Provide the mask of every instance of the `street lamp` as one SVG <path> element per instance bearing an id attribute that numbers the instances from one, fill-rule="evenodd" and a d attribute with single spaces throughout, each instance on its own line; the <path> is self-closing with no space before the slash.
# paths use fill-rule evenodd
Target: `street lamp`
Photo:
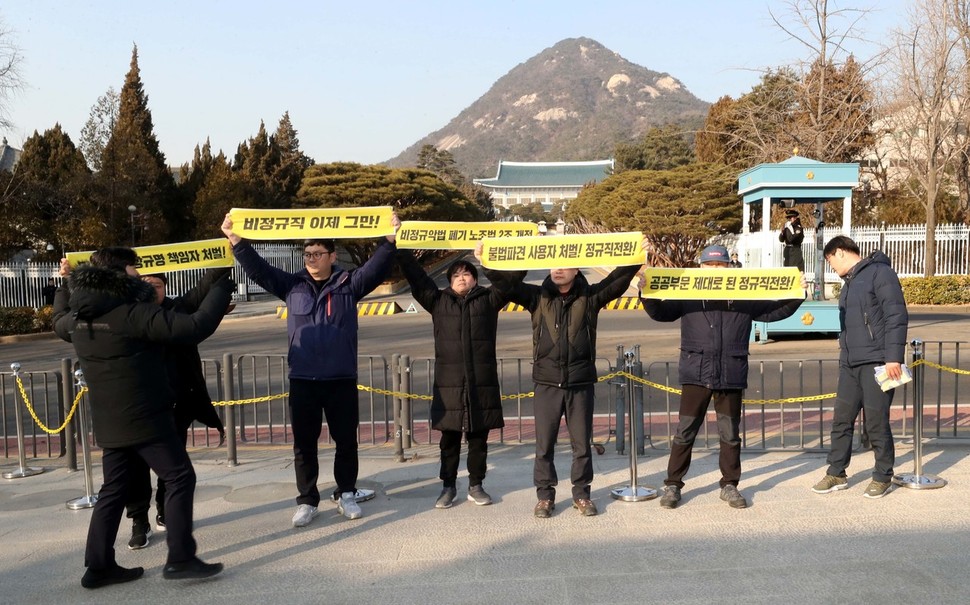
<path id="1" fill-rule="evenodd" d="M 135 236 L 134 215 L 137 207 L 133 205 L 129 205 L 127 208 L 130 214 L 131 239 L 131 246 L 134 247 L 135 241 Z"/>

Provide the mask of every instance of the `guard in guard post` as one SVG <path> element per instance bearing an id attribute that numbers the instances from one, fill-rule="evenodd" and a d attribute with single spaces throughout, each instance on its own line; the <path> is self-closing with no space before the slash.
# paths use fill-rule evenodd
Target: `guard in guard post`
<path id="1" fill-rule="evenodd" d="M 804 232 L 797 210 L 789 209 L 786 213 L 786 223 L 779 235 L 779 241 L 784 242 L 783 257 L 783 266 L 790 267 L 797 267 L 799 271 L 804 272 L 804 261 L 801 246 L 804 239 Z"/>

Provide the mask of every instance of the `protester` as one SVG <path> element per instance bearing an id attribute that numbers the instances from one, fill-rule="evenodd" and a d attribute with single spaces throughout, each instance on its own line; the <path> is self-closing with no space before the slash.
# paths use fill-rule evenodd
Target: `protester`
<path id="1" fill-rule="evenodd" d="M 467 466 L 469 477 L 467 500 L 479 505 L 491 505 L 492 499 L 483 486 L 487 465 L 487 441 L 490 430 L 502 428 L 504 424 L 496 356 L 496 341 L 498 314 L 509 300 L 494 288 L 479 286 L 477 268 L 468 261 L 458 260 L 449 266 L 446 274 L 450 285 L 440 290 L 408 250 L 398 251 L 398 260 L 416 301 L 431 314 L 434 328 L 435 358 L 433 393 L 430 416 L 433 429 L 441 431 L 439 476 L 444 486 L 434 508 L 445 509 L 451 507 L 457 495 L 457 476 L 463 434 L 468 443 Z"/>
<path id="2" fill-rule="evenodd" d="M 187 440 L 187 432 L 192 423 L 197 420 L 206 426 L 217 430 L 220 436 L 220 445 L 226 436 L 223 424 L 216 412 L 209 394 L 197 344 L 173 345 L 166 350 L 166 366 L 169 380 L 176 392 L 174 410 L 177 433 Z M 153 288 L 156 302 L 166 309 L 177 313 L 190 314 L 197 310 L 214 283 L 230 274 L 230 268 L 215 268 L 206 271 L 198 285 L 177 298 L 167 298 L 166 291 L 168 280 L 165 274 L 146 275 L 141 278 Z M 127 517 L 132 519 L 132 534 L 128 544 L 129 549 L 134 550 L 146 547 L 152 534 L 149 518 L 149 512 L 152 489 L 149 470 L 146 465 L 142 472 L 133 472 L 131 490 L 127 506 Z M 162 532 L 165 528 L 165 504 L 166 485 L 163 479 L 159 477 L 156 495 L 156 529 Z"/>
<path id="3" fill-rule="evenodd" d="M 304 269 L 293 273 L 271 266 L 244 240 L 233 232 L 233 222 L 227 213 L 221 227 L 233 247 L 234 256 L 250 278 L 269 292 L 287 303 L 288 355 L 290 392 L 289 399 L 294 445 L 294 466 L 298 492 L 297 509 L 292 519 L 293 527 L 305 527 L 317 516 L 320 497 L 317 482 L 319 474 L 318 446 L 324 415 L 335 447 L 333 472 L 337 487 L 332 497 L 337 500 L 338 511 L 348 519 L 359 519 L 363 513 L 356 500 L 359 465 L 357 435 L 359 420 L 357 380 L 357 302 L 377 287 L 388 273 L 395 255 L 395 235 L 389 235 L 380 244 L 371 258 L 356 270 L 346 271 L 336 265 L 335 241 L 331 239 L 315 239 L 304 242 Z M 401 224 L 396 215 L 392 218 L 395 231 Z"/>
<path id="4" fill-rule="evenodd" d="M 786 224 L 782 229 L 779 235 L 779 241 L 784 242 L 783 257 L 783 266 L 790 267 L 797 267 L 800 271 L 804 272 L 804 261 L 801 247 L 804 237 L 804 232 L 797 210 L 788 210 L 786 213 Z"/>
<path id="5" fill-rule="evenodd" d="M 840 333 L 840 369 L 831 435 L 831 449 L 827 459 L 828 467 L 825 477 L 812 488 L 815 493 L 824 494 L 849 488 L 846 471 L 851 459 L 854 426 L 860 410 L 864 410 L 864 422 L 875 457 L 872 479 L 863 495 L 868 498 L 880 498 L 891 490 L 895 455 L 893 438 L 890 425 L 890 410 L 895 390 L 882 391 L 875 379 L 874 367 L 884 365 L 889 379 L 898 379 L 902 376 L 908 321 L 908 312 L 898 277 L 886 255 L 877 250 L 863 259 L 857 244 L 847 236 L 836 236 L 826 244 L 823 254 L 831 267 L 844 281 L 839 297 Z"/>
<path id="6" fill-rule="evenodd" d="M 530 311 L 532 318 L 534 351 L 533 378 L 535 383 L 534 407 L 536 438 L 534 477 L 538 501 L 533 512 L 537 518 L 549 518 L 555 507 L 555 496 L 558 478 L 554 462 L 554 455 L 561 419 L 565 415 L 573 456 L 571 474 L 573 506 L 585 517 L 599 514 L 596 505 L 590 498 L 590 488 L 593 478 L 591 450 L 594 386 L 597 381 L 595 339 L 599 311 L 609 302 L 622 295 L 641 266 L 633 265 L 617 268 L 597 284 L 591 286 L 579 269 L 551 269 L 541 286 L 522 283 L 526 272 L 503 272 L 485 269 L 485 273 L 499 292 Z M 475 255 L 481 258 L 482 248 L 480 244 Z"/>
<path id="7" fill-rule="evenodd" d="M 103 484 L 90 521 L 85 557 L 86 572 L 80 581 L 86 589 L 135 580 L 143 574 L 143 567 L 123 568 L 116 563 L 114 545 L 128 494 L 134 466 L 148 465 L 169 486 L 166 496 L 168 557 L 162 573 L 166 579 L 206 578 L 222 571 L 222 563 L 206 564 L 196 557 L 196 543 L 192 535 L 193 502 L 195 474 L 181 438 L 177 435 L 172 408 L 176 395 L 165 372 L 165 346 L 196 344 L 214 332 L 229 301 L 234 284 L 225 278 L 214 284 L 194 314 L 179 314 L 157 305 L 152 288 L 138 278 L 136 253 L 129 248 L 104 248 L 91 255 L 90 264 L 76 269 L 70 276 L 69 291 L 60 288 L 55 299 L 54 318 L 55 332 L 66 341 L 72 342 L 88 387 L 96 441 L 102 449 Z"/>
<path id="8" fill-rule="evenodd" d="M 653 320 L 664 322 L 681 321 L 681 349 L 679 365 L 679 379 L 682 385 L 679 408 L 679 424 L 671 446 L 664 491 L 659 504 L 665 508 L 675 508 L 680 501 L 685 477 L 690 466 L 693 446 L 699 431 L 705 421 L 710 402 L 714 401 L 720 445 L 719 457 L 721 498 L 734 508 L 747 508 L 747 501 L 737 488 L 741 473 L 740 451 L 741 443 L 739 432 L 743 392 L 747 387 L 749 343 L 753 321 L 776 321 L 791 316 L 804 299 L 772 301 L 760 300 L 662 300 L 641 298 L 644 309 Z M 713 244 L 702 251 L 700 262 L 702 268 L 729 268 L 727 248 Z M 802 289 L 806 286 L 803 276 Z"/>

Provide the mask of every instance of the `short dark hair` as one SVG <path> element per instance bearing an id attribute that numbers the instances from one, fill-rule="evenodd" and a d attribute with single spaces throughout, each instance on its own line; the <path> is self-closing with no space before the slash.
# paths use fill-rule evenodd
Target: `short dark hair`
<path id="1" fill-rule="evenodd" d="M 460 270 L 464 270 L 471 274 L 477 282 L 478 276 L 477 268 L 469 262 L 465 260 L 458 260 L 451 264 L 448 269 L 446 274 L 449 281 L 450 282 L 455 274 Z"/>
<path id="2" fill-rule="evenodd" d="M 92 266 L 112 269 L 124 272 L 127 266 L 137 266 L 138 262 L 138 257 L 132 248 L 125 247 L 106 247 L 93 252 L 90 258 L 90 263 Z"/>
<path id="3" fill-rule="evenodd" d="M 857 255 L 861 255 L 860 249 L 856 243 L 849 236 L 840 235 L 832 238 L 825 246 L 823 250 L 823 257 L 826 258 L 830 256 L 840 249 Z"/>
<path id="4" fill-rule="evenodd" d="M 318 245 L 324 247 L 328 252 L 333 253 L 336 248 L 335 239 L 309 239 L 305 240 L 303 245 L 304 251 L 308 247 Z"/>

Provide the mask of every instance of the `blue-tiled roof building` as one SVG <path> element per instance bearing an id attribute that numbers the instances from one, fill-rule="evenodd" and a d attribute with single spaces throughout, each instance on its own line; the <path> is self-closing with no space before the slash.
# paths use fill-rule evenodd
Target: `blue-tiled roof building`
<path id="1" fill-rule="evenodd" d="M 613 173 L 614 163 L 612 159 L 604 160 L 577 162 L 516 162 L 500 161 L 496 177 L 487 179 L 475 179 L 474 183 L 488 189 L 492 195 L 493 205 L 499 208 L 506 208 L 518 204 L 529 204 L 540 202 L 548 210 L 561 205 L 568 200 L 576 198 L 582 187 L 588 184 L 600 182 Z"/>

